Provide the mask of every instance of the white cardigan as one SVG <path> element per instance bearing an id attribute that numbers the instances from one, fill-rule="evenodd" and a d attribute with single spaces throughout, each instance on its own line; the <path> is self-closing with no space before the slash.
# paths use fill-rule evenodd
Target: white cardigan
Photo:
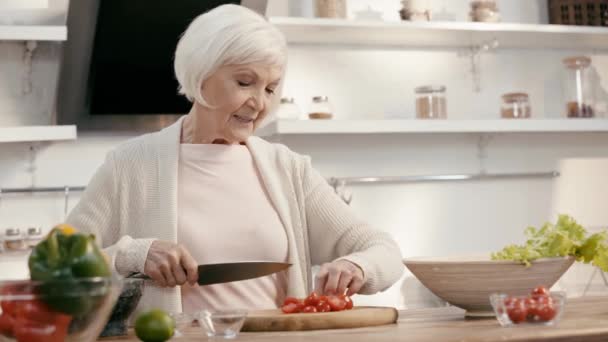
<path id="1" fill-rule="evenodd" d="M 247 144 L 270 198 L 286 231 L 289 251 L 288 296 L 305 297 L 312 289 L 311 266 L 343 258 L 359 265 L 364 272 L 365 282 L 360 293 L 369 294 L 384 290 L 398 280 L 404 269 L 399 248 L 389 234 L 373 229 L 357 218 L 348 206 L 338 197 L 320 174 L 312 168 L 309 158 L 296 154 L 283 145 L 269 143 L 257 137 L 249 137 Z M 66 221 L 81 231 L 95 234 L 107 253 L 111 256 L 113 267 L 122 275 L 143 271 L 149 247 L 155 239 L 177 242 L 177 185 L 178 163 L 182 119 L 159 132 L 148 134 L 129 140 L 110 152 L 90 182 L 80 201 Z M 181 295 L 179 287 L 161 288 L 148 281 L 137 311 L 159 308 L 172 312 L 181 312 Z"/>

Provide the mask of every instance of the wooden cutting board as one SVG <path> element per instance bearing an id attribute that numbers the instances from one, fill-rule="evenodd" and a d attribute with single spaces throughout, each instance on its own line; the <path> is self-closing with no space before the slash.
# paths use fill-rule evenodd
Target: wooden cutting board
<path id="1" fill-rule="evenodd" d="M 351 310 L 337 312 L 285 314 L 279 310 L 272 310 L 254 311 L 249 313 L 243 327 L 242 331 L 286 331 L 309 330 L 337 329 L 367 327 L 391 324 L 395 323 L 398 317 L 398 312 L 395 308 L 387 307 L 356 307 Z"/>

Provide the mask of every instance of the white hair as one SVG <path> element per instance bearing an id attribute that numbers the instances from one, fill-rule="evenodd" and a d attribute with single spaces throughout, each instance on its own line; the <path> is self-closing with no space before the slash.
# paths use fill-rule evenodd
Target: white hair
<path id="1" fill-rule="evenodd" d="M 273 66 L 277 65 L 284 69 L 287 57 L 287 45 L 284 35 L 261 15 L 243 6 L 227 4 L 217 7 L 195 18 L 184 33 L 178 42 L 175 54 L 174 68 L 179 87 L 179 93 L 184 95 L 192 102 L 196 101 L 202 105 L 209 107 L 209 103 L 202 96 L 201 89 L 203 82 L 222 65 L 237 65 L 255 63 L 261 63 Z"/>

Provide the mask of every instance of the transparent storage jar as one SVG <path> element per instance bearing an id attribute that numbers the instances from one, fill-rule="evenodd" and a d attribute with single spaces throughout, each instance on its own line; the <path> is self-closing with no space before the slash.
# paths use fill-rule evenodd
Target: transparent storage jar
<path id="1" fill-rule="evenodd" d="M 531 118 L 531 108 L 528 94 L 524 93 L 508 93 L 503 95 L 502 94 L 501 117 L 509 119 L 513 118 Z"/>
<path id="2" fill-rule="evenodd" d="M 29 227 L 27 231 L 27 236 L 25 240 L 26 243 L 29 248 L 33 248 L 34 247 L 43 239 L 42 230 L 40 227 Z"/>
<path id="3" fill-rule="evenodd" d="M 4 236 L 4 246 L 6 251 L 22 251 L 28 248 L 19 228 L 6 228 Z"/>
<path id="4" fill-rule="evenodd" d="M 323 18 L 347 18 L 347 13 L 346 0 L 315 0 L 315 11 L 316 17 Z"/>
<path id="5" fill-rule="evenodd" d="M 563 88 L 565 100 L 566 114 L 567 118 L 590 118 L 595 117 L 595 105 L 594 96 L 595 88 L 592 77 L 591 58 L 584 56 L 576 56 L 563 59 L 564 68 L 563 79 Z"/>
<path id="6" fill-rule="evenodd" d="M 477 22 L 500 22 L 500 15 L 497 4 L 495 0 L 475 0 L 470 2 L 471 9 L 470 16 L 472 21 Z"/>
<path id="7" fill-rule="evenodd" d="M 281 98 L 279 106 L 277 110 L 277 118 L 287 120 L 296 120 L 300 118 L 302 113 L 301 113 L 300 109 L 295 102 L 294 98 L 287 98 L 283 97 L 285 98 Z"/>
<path id="8" fill-rule="evenodd" d="M 420 119 L 447 119 L 446 87 L 444 86 L 423 86 L 415 88 L 416 106 L 416 117 Z"/>
<path id="9" fill-rule="evenodd" d="M 312 98 L 312 102 L 309 111 L 309 119 L 333 119 L 333 107 L 330 102 L 327 96 L 316 96 Z"/>

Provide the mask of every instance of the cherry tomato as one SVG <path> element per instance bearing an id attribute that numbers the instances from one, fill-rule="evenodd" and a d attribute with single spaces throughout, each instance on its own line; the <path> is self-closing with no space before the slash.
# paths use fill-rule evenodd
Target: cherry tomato
<path id="1" fill-rule="evenodd" d="M 556 315 L 556 311 L 555 308 L 553 304 L 541 304 L 537 309 L 537 315 L 540 321 L 546 321 L 544 322 L 552 320 Z"/>
<path id="2" fill-rule="evenodd" d="M 343 299 L 337 296 L 329 296 L 328 298 L 328 302 L 331 308 L 331 311 L 341 311 L 345 309 L 347 304 Z"/>
<path id="3" fill-rule="evenodd" d="M 513 306 L 519 303 L 520 299 L 519 299 L 515 297 L 507 297 L 506 299 L 505 297 L 504 304 L 506 308 L 508 308 Z"/>
<path id="4" fill-rule="evenodd" d="M 554 303 L 553 299 L 551 296 L 547 295 L 543 296 L 539 296 L 535 298 L 536 302 L 539 304 L 549 304 L 553 305 Z"/>
<path id="5" fill-rule="evenodd" d="M 304 304 L 307 306 L 313 306 L 313 307 L 317 305 L 319 301 L 319 297 L 316 292 L 313 292 L 304 300 Z"/>
<path id="6" fill-rule="evenodd" d="M 534 298 L 541 296 L 548 296 L 549 294 L 549 292 L 546 287 L 542 286 L 538 286 L 532 290 L 531 295 Z"/>
<path id="7" fill-rule="evenodd" d="M 527 319 L 531 321 L 535 321 L 538 320 L 537 311 L 537 303 L 535 299 L 531 297 L 530 297 L 523 299 L 524 306 L 526 307 L 527 311 Z"/>
<path id="8" fill-rule="evenodd" d="M 289 303 L 287 304 L 282 306 L 281 311 L 287 314 L 295 313 L 299 313 L 301 311 L 301 307 L 299 304 L 293 303 Z"/>
<path id="9" fill-rule="evenodd" d="M 305 306 L 302 310 L 301 312 L 304 313 L 315 313 L 317 312 L 317 308 L 313 306 Z"/>
<path id="10" fill-rule="evenodd" d="M 507 316 L 508 314 L 510 320 L 515 324 L 520 323 L 526 320 L 528 314 L 527 309 L 523 301 L 519 301 L 516 303 L 509 307 L 507 307 Z"/>
<path id="11" fill-rule="evenodd" d="M 293 297 L 288 297 L 284 300 L 283 305 L 291 304 L 289 303 L 299 304 L 303 304 L 301 300 L 297 298 Z"/>
<path id="12" fill-rule="evenodd" d="M 341 295 L 340 298 L 345 301 L 346 305 L 345 308 L 346 310 L 350 310 L 353 308 L 354 304 L 350 296 L 345 295 Z"/>
<path id="13" fill-rule="evenodd" d="M 319 312 L 330 312 L 331 310 L 330 304 L 326 301 L 319 301 L 319 302 L 316 307 L 318 313 Z"/>

